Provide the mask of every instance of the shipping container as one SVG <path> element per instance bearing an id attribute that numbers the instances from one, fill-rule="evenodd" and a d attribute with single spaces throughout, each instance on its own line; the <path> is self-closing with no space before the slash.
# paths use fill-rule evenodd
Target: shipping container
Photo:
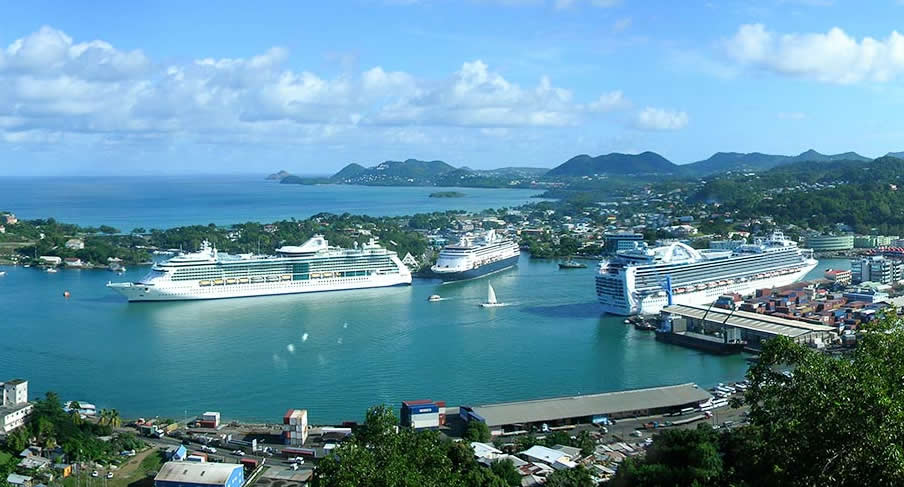
<path id="1" fill-rule="evenodd" d="M 282 453 L 289 457 L 298 455 L 303 456 L 314 457 L 316 453 L 315 449 L 307 448 L 289 447 L 282 449 Z"/>

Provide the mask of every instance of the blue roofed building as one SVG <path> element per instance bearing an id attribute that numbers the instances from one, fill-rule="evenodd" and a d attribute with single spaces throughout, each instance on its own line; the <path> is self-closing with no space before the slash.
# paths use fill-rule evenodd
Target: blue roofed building
<path id="1" fill-rule="evenodd" d="M 164 463 L 154 480 L 155 487 L 241 487 L 244 482 L 244 468 L 240 464 L 177 462 L 170 462 Z"/>
<path id="2" fill-rule="evenodd" d="M 166 458 L 171 461 L 182 461 L 186 459 L 187 455 L 187 450 L 184 445 L 178 445 L 177 447 L 173 447 L 169 448 L 166 452 Z"/>

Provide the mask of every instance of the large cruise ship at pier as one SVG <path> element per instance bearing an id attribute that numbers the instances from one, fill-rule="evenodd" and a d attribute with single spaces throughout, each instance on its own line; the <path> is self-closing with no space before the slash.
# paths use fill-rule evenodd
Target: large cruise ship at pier
<path id="1" fill-rule="evenodd" d="M 520 255 L 520 249 L 516 242 L 510 239 L 501 237 L 492 229 L 478 236 L 468 234 L 461 238 L 457 244 L 447 245 L 440 253 L 436 264 L 431 267 L 432 272 L 445 281 L 450 281 L 471 279 L 514 266 Z"/>
<path id="2" fill-rule="evenodd" d="M 351 249 L 331 247 L 323 236 L 316 235 L 300 246 L 284 246 L 276 250 L 276 255 L 270 256 L 247 254 L 232 255 L 219 252 L 205 241 L 200 251 L 176 256 L 154 265 L 149 273 L 140 281 L 132 283 L 108 283 L 107 286 L 127 297 L 129 301 L 193 300 L 271 295 L 380 287 L 411 284 L 411 272 L 399 259 L 396 253 L 388 250 L 373 242 Z"/>
<path id="3" fill-rule="evenodd" d="M 810 250 L 797 248 L 796 243 L 776 232 L 768 239 L 741 246 L 734 250 L 696 250 L 682 242 L 651 249 L 642 244 L 634 249 L 619 251 L 613 259 L 601 261 L 596 278 L 596 292 L 605 312 L 618 315 L 657 314 L 668 302 L 667 284 L 670 280 L 673 304 L 702 305 L 715 301 L 720 295 L 730 293 L 749 294 L 760 288 L 778 287 L 790 284 L 802 278 L 818 264 Z"/>

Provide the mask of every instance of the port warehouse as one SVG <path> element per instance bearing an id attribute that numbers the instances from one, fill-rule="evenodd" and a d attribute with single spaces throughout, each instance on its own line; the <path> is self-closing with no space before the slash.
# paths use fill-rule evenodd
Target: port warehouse
<path id="1" fill-rule="evenodd" d="M 806 344 L 819 342 L 828 343 L 835 329 L 829 326 L 738 310 L 734 311 L 715 307 L 704 307 L 685 305 L 672 305 L 664 308 L 661 312 L 663 319 L 672 321 L 672 332 L 678 333 L 690 331 L 709 334 L 718 330 L 724 339 L 739 338 L 747 342 L 746 348 L 755 351 L 760 350 L 764 341 L 777 336 L 784 336 L 790 338 L 796 342 Z"/>
<path id="2" fill-rule="evenodd" d="M 154 487 L 241 487 L 244 483 L 244 466 L 237 464 L 214 463 L 200 462 L 167 462 L 161 468 L 154 480 Z"/>
<path id="3" fill-rule="evenodd" d="M 686 407 L 695 407 L 712 397 L 710 393 L 691 383 L 677 385 L 606 393 L 483 405 L 479 406 L 463 406 L 459 408 L 459 416 L 466 421 L 476 420 L 484 422 L 497 435 L 509 432 L 541 427 L 545 424 L 549 427 L 596 422 L 600 422 L 603 418 L 616 419 L 677 412 Z"/>

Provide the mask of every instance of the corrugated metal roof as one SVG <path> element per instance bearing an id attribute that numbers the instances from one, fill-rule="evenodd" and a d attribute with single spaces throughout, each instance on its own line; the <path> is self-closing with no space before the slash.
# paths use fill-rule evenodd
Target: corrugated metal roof
<path id="1" fill-rule="evenodd" d="M 711 398 L 711 394 L 692 383 L 678 385 L 596 394 L 474 406 L 473 411 L 483 417 L 489 426 L 496 426 L 523 423 L 527 423 L 610 414 L 629 411 L 678 406 L 701 401 Z"/>
<path id="2" fill-rule="evenodd" d="M 722 323 L 734 327 L 790 337 L 796 337 L 812 331 L 825 332 L 833 331 L 832 327 L 793 320 L 762 314 L 743 311 L 732 311 L 714 307 L 710 308 L 684 305 L 673 305 L 664 308 L 662 312 L 680 316 L 701 319 L 705 316 L 707 321 Z"/>
<path id="3" fill-rule="evenodd" d="M 167 462 L 161 468 L 155 478 L 155 482 L 160 481 L 167 482 L 215 485 L 225 485 L 232 472 L 236 469 L 243 469 L 242 465 L 236 464 L 181 462 Z"/>

